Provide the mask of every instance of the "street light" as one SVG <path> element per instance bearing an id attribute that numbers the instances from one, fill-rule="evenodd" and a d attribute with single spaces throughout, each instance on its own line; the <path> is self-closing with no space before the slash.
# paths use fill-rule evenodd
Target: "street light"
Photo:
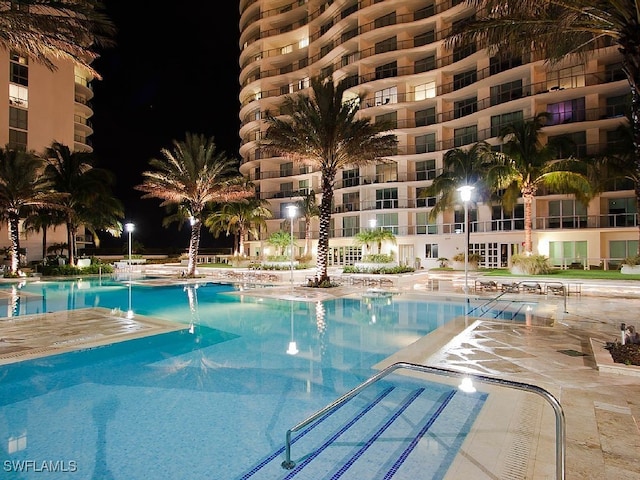
<path id="1" fill-rule="evenodd" d="M 369 220 L 369 225 L 372 231 L 373 230 L 375 229 L 378 221 L 374 218 L 373 218 Z"/>
<path id="2" fill-rule="evenodd" d="M 465 185 L 457 189 L 460 193 L 461 199 L 464 205 L 464 225 L 465 243 L 464 262 L 465 280 L 464 289 L 465 293 L 468 293 L 468 257 L 469 243 L 468 220 L 468 203 L 471 198 L 471 193 L 474 188 L 473 186 Z"/>
<path id="3" fill-rule="evenodd" d="M 129 266 L 131 269 L 132 253 L 132 233 L 135 227 L 134 223 L 125 223 L 125 229 L 128 233 L 128 260 Z"/>
<path id="4" fill-rule="evenodd" d="M 294 258 L 294 236 L 293 221 L 296 216 L 297 211 L 297 207 L 294 205 L 289 205 L 286 207 L 288 211 L 288 216 L 290 220 L 291 230 L 291 234 L 290 257 L 290 279 L 291 287 L 293 287 L 293 280 Z"/>

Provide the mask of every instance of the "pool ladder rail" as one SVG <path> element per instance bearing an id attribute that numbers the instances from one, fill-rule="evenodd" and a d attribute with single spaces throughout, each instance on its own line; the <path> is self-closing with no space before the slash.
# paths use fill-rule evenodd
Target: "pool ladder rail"
<path id="1" fill-rule="evenodd" d="M 556 480 L 565 480 L 566 434 L 566 426 L 564 413 L 560 404 L 554 396 L 543 388 L 533 385 L 481 375 L 464 373 L 437 367 L 433 367 L 405 362 L 399 362 L 391 365 L 354 388 L 336 400 L 286 431 L 284 448 L 285 458 L 281 465 L 284 470 L 293 470 L 296 466 L 296 462 L 291 458 L 292 434 L 320 421 L 364 390 L 396 371 L 403 369 L 452 378 L 460 378 L 461 382 L 458 388 L 466 392 L 474 391 L 473 386 L 474 382 L 524 391 L 538 395 L 548 402 L 554 410 L 555 418 L 555 464 Z M 444 409 L 453 396 L 454 390 L 445 400 L 439 410 Z M 433 420 L 429 420 L 424 428 L 424 434 L 431 424 Z M 347 464 L 343 469 L 350 468 Z M 438 411 L 433 418 L 437 417 Z M 403 406 L 398 415 L 402 412 Z"/>

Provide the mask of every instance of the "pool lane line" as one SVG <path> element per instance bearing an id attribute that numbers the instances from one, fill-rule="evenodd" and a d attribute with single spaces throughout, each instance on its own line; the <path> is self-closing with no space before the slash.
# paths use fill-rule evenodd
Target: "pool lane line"
<path id="1" fill-rule="evenodd" d="M 285 450 L 285 446 L 283 446 L 265 458 L 248 472 L 241 476 L 239 480 L 247 480 L 261 469 L 267 465 L 273 460 L 282 454 Z M 292 445 L 315 428 L 341 408 L 349 403 L 354 397 L 352 398 L 333 409 L 323 417 L 300 432 L 300 434 L 294 437 L 291 442 Z M 382 391 L 359 415 L 358 418 L 370 410 L 392 392 L 396 387 L 391 386 Z M 299 470 L 298 468 L 293 471 Z M 285 478 L 290 478 L 289 476 Z"/>
<path id="2" fill-rule="evenodd" d="M 339 438 L 344 433 L 376 405 L 379 401 L 373 402 L 365 409 L 361 412 L 327 440 L 327 441 L 293 469 L 290 474 L 283 478 L 283 480 L 289 480 L 294 477 L 297 473 Z M 409 398 L 405 403 L 392 417 L 385 425 L 384 429 L 388 428 L 388 425 L 404 411 L 426 388 L 418 388 Z"/>
<path id="3" fill-rule="evenodd" d="M 383 480 L 390 480 L 397 472 L 409 455 L 415 448 L 423 437 L 431 427 L 456 394 L 457 390 L 452 390 L 443 401 L 442 403 L 432 415 L 424 426 L 420 429 L 419 433 L 415 436 L 388 472 L 384 476 Z"/>

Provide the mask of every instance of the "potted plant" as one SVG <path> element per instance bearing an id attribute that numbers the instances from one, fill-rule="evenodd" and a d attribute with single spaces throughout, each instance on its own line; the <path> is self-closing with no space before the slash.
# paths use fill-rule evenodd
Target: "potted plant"
<path id="1" fill-rule="evenodd" d="M 621 265 L 621 274 L 640 274 L 640 255 L 636 255 L 625 258 Z"/>
<path id="2" fill-rule="evenodd" d="M 477 253 L 469 253 L 467 258 L 469 268 L 474 270 L 478 269 L 478 264 L 484 259 Z M 462 265 L 462 269 L 465 261 L 465 256 L 464 252 L 459 252 L 453 257 L 453 261 L 458 265 L 454 265 L 454 269 L 461 269 L 459 265 Z"/>

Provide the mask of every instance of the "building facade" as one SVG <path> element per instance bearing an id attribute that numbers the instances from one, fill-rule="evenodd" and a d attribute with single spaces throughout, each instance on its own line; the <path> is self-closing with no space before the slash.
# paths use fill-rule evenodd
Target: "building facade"
<path id="1" fill-rule="evenodd" d="M 444 153 L 454 148 L 465 148 L 481 140 L 497 146 L 500 128 L 516 120 L 529 119 L 542 112 L 550 113 L 548 124 L 542 129 L 541 141 L 563 134 L 573 139 L 577 156 L 596 155 L 619 138 L 618 128 L 626 123 L 629 87 L 615 46 L 598 51 L 586 62 L 567 62 L 552 67 L 537 57 L 505 59 L 491 58 L 486 51 L 470 48 L 447 50 L 442 41 L 454 25 L 474 14 L 474 10 L 458 0 L 435 2 L 428 0 L 244 0 L 240 2 L 240 102 L 241 172 L 255 183 L 257 196 L 268 200 L 274 215 L 259 238 L 249 238 L 242 253 L 252 256 L 267 255 L 269 248 L 265 240 L 274 230 L 288 230 L 286 207 L 311 191 L 320 191 L 320 173 L 260 149 L 259 141 L 266 128 L 264 116 L 277 113 L 286 94 L 309 93 L 309 78 L 331 75 L 336 82 L 348 79 L 350 96 L 362 98 L 360 114 L 374 121 L 391 120 L 399 142 L 397 152 L 388 163 L 340 171 L 336 180 L 330 243 L 330 265 L 349 265 L 359 260 L 363 251 L 353 243 L 355 233 L 367 228 L 386 228 L 396 235 L 396 245 L 385 245 L 383 251 L 392 250 L 400 263 L 427 268 L 438 266 L 438 258 L 451 258 L 465 249 L 463 204 L 430 222 L 428 214 L 436 199 L 423 197 L 422 192 L 442 170 Z M 583 206 L 571 196 L 539 192 L 533 206 L 533 252 L 548 256 L 555 266 L 612 268 L 637 251 L 638 237 L 636 202 L 632 185 L 620 183 Z M 505 211 L 500 205 L 472 201 L 468 203 L 470 223 L 469 251 L 479 253 L 486 267 L 508 267 L 512 255 L 524 249 L 524 209 L 521 202 L 513 211 Z M 297 253 L 303 248 L 305 224 L 300 219 L 294 222 Z M 316 239 L 318 226 L 316 218 L 310 227 Z"/>
<path id="2" fill-rule="evenodd" d="M 41 153 L 55 141 L 65 144 L 73 151 L 92 151 L 89 136 L 93 133 L 90 118 L 93 114 L 90 102 L 93 95 L 91 86 L 92 76 L 81 68 L 75 67 L 71 62 L 54 61 L 57 69 L 53 71 L 38 63 L 30 62 L 28 58 L 6 51 L 0 51 L 0 86 L 5 90 L 6 96 L 0 98 L 0 111 L 4 111 L 5 115 L 0 115 L 0 145 L 15 149 L 18 148 Z M 20 223 L 20 247 L 26 249 L 26 261 L 39 260 L 43 257 L 42 232 L 27 232 Z M 47 230 L 47 244 L 66 243 L 66 227 L 61 226 Z M 1 247 L 10 245 L 7 226 L 3 224 L 0 228 Z M 78 248 L 94 243 L 92 237 L 83 233 L 78 236 Z"/>

